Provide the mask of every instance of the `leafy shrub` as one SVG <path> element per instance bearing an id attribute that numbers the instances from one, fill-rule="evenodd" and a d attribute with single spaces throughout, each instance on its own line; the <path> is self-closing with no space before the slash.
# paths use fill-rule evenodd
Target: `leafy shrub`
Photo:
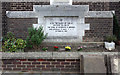
<path id="1" fill-rule="evenodd" d="M 47 51 L 48 49 L 49 48 L 46 47 L 42 48 L 43 51 Z"/>
<path id="2" fill-rule="evenodd" d="M 8 41 L 6 40 L 11 39 L 15 38 L 14 34 L 11 32 L 7 32 L 7 35 L 3 37 L 3 41 Z"/>
<path id="3" fill-rule="evenodd" d="M 111 36 L 107 36 L 105 41 L 109 42 L 113 42 L 117 41 L 117 39 L 115 35 Z"/>
<path id="4" fill-rule="evenodd" d="M 114 13 L 112 13 L 113 15 L 113 34 L 118 38 L 116 39 L 120 40 L 120 24 L 119 26 L 117 18 Z"/>
<path id="5" fill-rule="evenodd" d="M 10 52 L 16 52 L 22 50 L 26 47 L 26 41 L 25 41 L 21 39 L 15 39 L 14 34 L 12 32 L 8 32 L 6 36 L 3 38 L 4 44 L 2 47 L 3 51 L 7 52 L 5 51 Z"/>
<path id="6" fill-rule="evenodd" d="M 37 49 L 38 47 L 47 36 L 47 34 L 44 35 L 43 27 L 40 26 L 38 29 L 34 28 L 33 27 L 28 29 L 29 36 L 28 36 L 26 40 L 27 44 L 26 43 L 27 47 Z"/>
<path id="7" fill-rule="evenodd" d="M 12 52 L 16 51 L 17 48 L 16 47 L 15 43 L 16 39 L 8 39 L 8 40 L 4 42 L 4 47 L 6 50 L 7 51 Z"/>
<path id="8" fill-rule="evenodd" d="M 20 39 L 16 39 L 12 38 L 14 39 L 8 39 L 8 40 L 4 42 L 4 47 L 5 51 L 11 52 L 15 52 L 23 50 L 26 46 L 26 42 L 24 40 Z"/>
<path id="9" fill-rule="evenodd" d="M 18 50 L 19 49 L 24 49 L 26 46 L 26 41 L 25 41 L 21 39 L 17 39 L 15 43 L 15 44 Z"/>

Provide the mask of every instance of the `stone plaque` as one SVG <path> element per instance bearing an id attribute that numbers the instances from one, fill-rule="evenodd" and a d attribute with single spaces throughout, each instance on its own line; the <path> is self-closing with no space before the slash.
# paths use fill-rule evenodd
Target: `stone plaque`
<path id="1" fill-rule="evenodd" d="M 48 33 L 48 36 L 59 37 L 64 37 L 62 36 L 66 37 L 65 36 L 67 37 L 72 36 L 76 37 L 74 36 L 77 36 L 77 21 L 78 17 L 46 17 L 46 28 L 45 32 Z"/>
<path id="2" fill-rule="evenodd" d="M 69 0 L 52 0 L 55 2 L 69 2 Z"/>
<path id="3" fill-rule="evenodd" d="M 67 5 L 69 4 L 72 5 L 72 0 L 50 0 L 50 5 L 59 5 L 63 4 L 61 5 L 66 4 L 64 5 L 68 4 Z"/>

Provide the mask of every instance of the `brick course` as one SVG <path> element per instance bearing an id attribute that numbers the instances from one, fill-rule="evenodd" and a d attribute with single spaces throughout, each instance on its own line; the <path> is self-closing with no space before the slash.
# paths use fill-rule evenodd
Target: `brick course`
<path id="1" fill-rule="evenodd" d="M 90 25 L 90 30 L 86 30 L 85 32 L 85 36 L 83 36 L 84 41 L 87 42 L 96 41 L 94 42 L 104 41 L 104 37 L 109 35 L 113 35 L 112 31 L 113 33 L 113 19 L 111 18 L 85 18 L 85 23 L 89 23 Z"/>
<path id="2" fill-rule="evenodd" d="M 21 38 L 25 39 L 27 37 L 28 33 L 28 29 L 30 26 L 31 28 L 33 24 L 37 24 L 37 19 L 35 18 L 31 19 L 33 18 L 27 19 L 29 18 L 25 19 L 17 19 L 11 18 L 13 19 L 8 18 L 7 20 L 7 24 L 9 25 L 7 25 L 9 29 L 7 30 L 14 33 L 17 38 Z M 18 33 L 19 33 L 19 34 L 18 35 Z"/>
<path id="3" fill-rule="evenodd" d="M 43 71 L 64 71 L 68 72 L 66 71 L 75 72 L 80 72 L 80 60 L 78 59 L 68 59 L 70 60 L 66 59 L 2 59 L 3 62 L 2 67 L 4 71 L 9 71 L 7 70 L 11 71 L 15 71 L 13 70 L 20 71 L 40 71 L 38 70 Z M 13 62 L 20 62 L 20 64 L 17 64 Z M 46 60 L 44 61 L 38 61 L 40 60 Z M 31 60 L 35 60 L 36 61 L 31 61 Z M 57 65 L 56 63 L 57 61 Z M 8 63 L 9 62 L 11 63 Z"/>

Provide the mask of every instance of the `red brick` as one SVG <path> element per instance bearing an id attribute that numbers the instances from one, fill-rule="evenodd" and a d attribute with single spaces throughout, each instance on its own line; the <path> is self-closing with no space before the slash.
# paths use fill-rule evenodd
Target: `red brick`
<path id="1" fill-rule="evenodd" d="M 53 66 L 55 64 L 60 64 L 60 62 L 52 62 Z"/>
<path id="2" fill-rule="evenodd" d="M 41 71 L 41 68 L 31 68 L 32 70 L 37 71 Z"/>
<path id="3" fill-rule="evenodd" d="M 56 68 L 62 68 L 60 67 L 64 68 L 64 65 L 56 65 Z"/>
<path id="4" fill-rule="evenodd" d="M 70 62 L 61 62 L 61 64 L 70 64 Z"/>
<path id="5" fill-rule="evenodd" d="M 35 67 L 35 65 L 27 65 L 27 67 Z"/>
<path id="6" fill-rule="evenodd" d="M 2 67 L 6 67 L 7 66 L 3 64 Z"/>
<path id="7" fill-rule="evenodd" d="M 3 61 L 3 64 L 12 64 L 12 62 L 10 61 Z"/>
<path id="8" fill-rule="evenodd" d="M 21 68 L 13 68 L 13 70 L 21 70 Z"/>
<path id="9" fill-rule="evenodd" d="M 45 65 L 36 65 L 36 67 L 45 67 Z"/>
<path id="10" fill-rule="evenodd" d="M 59 62 L 60 61 L 65 61 L 65 59 L 58 59 L 57 61 Z"/>
<path id="11" fill-rule="evenodd" d="M 21 62 L 13 62 L 13 64 L 21 64 Z"/>
<path id="12" fill-rule="evenodd" d="M 23 64 L 31 64 L 31 62 L 23 62 Z"/>
<path id="13" fill-rule="evenodd" d="M 42 62 L 42 64 L 50 64 L 50 62 Z"/>
<path id="14" fill-rule="evenodd" d="M 42 68 L 43 71 L 51 71 L 51 69 L 49 68 Z"/>
<path id="15" fill-rule="evenodd" d="M 28 61 L 37 61 L 37 59 L 28 59 Z"/>
<path id="16" fill-rule="evenodd" d="M 47 61 L 44 59 L 38 59 L 38 61 Z"/>
<path id="17" fill-rule="evenodd" d="M 80 65 L 75 65 L 75 68 L 80 68 Z"/>
<path id="18" fill-rule="evenodd" d="M 71 65 L 80 65 L 80 62 L 71 62 Z"/>
<path id="19" fill-rule="evenodd" d="M 54 67 L 54 65 L 46 65 L 46 67 Z"/>
<path id="20" fill-rule="evenodd" d="M 32 64 L 40 64 L 40 62 L 32 62 Z"/>
<path id="21" fill-rule="evenodd" d="M 3 70 L 12 70 L 12 68 L 3 68 Z"/>
<path id="22" fill-rule="evenodd" d="M 25 67 L 25 65 L 17 65 L 17 67 Z"/>
<path id="23" fill-rule="evenodd" d="M 11 65 L 7 65 L 7 67 L 16 67 L 16 65 L 12 64 Z"/>
<path id="24" fill-rule="evenodd" d="M 61 68 L 61 71 L 65 71 L 65 72 L 69 71 L 73 71 L 71 69 L 67 68 Z"/>
<path id="25" fill-rule="evenodd" d="M 67 65 L 64 67 L 69 68 L 74 68 L 74 65 Z"/>
<path id="26" fill-rule="evenodd" d="M 77 61 L 74 59 L 66 59 L 66 61 L 75 61 L 73 62 Z"/>
<path id="27" fill-rule="evenodd" d="M 28 71 L 32 69 L 30 67 L 28 68 L 22 68 L 22 70 L 28 70 Z"/>
<path id="28" fill-rule="evenodd" d="M 46 61 L 57 61 L 54 59 L 46 59 Z"/>
<path id="29" fill-rule="evenodd" d="M 17 59 L 15 60 L 23 61 L 27 61 L 27 59 Z"/>

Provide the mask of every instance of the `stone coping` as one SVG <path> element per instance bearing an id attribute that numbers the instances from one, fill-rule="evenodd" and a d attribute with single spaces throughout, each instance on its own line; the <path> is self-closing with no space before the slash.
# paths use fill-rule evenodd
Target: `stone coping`
<path id="1" fill-rule="evenodd" d="M 1 52 L 0 55 L 2 55 L 1 59 L 80 59 L 80 56 L 83 55 L 118 55 L 118 52 L 25 52 L 13 53 Z"/>
<path id="2" fill-rule="evenodd" d="M 0 0 L 2 2 L 50 2 L 50 0 Z M 71 0 L 74 2 L 119 2 L 120 0 Z"/>
<path id="3" fill-rule="evenodd" d="M 111 13 L 115 11 L 90 11 L 84 16 L 87 17 L 95 17 L 95 18 L 99 17 L 104 18 L 105 17 L 106 18 L 110 18 L 111 17 L 112 19 L 113 15 L 113 14 Z"/>
<path id="4" fill-rule="evenodd" d="M 7 17 L 12 18 L 38 18 L 38 17 L 34 11 L 6 11 Z M 86 13 L 85 16 L 85 17 L 89 17 L 92 18 L 90 17 L 101 18 L 112 18 L 113 17 L 112 12 L 114 11 L 88 11 L 87 15 Z M 76 15 L 76 16 L 80 16 L 78 15 Z M 74 14 L 75 15 L 74 13 L 71 14 Z M 47 14 L 46 13 L 46 15 L 47 15 Z"/>

